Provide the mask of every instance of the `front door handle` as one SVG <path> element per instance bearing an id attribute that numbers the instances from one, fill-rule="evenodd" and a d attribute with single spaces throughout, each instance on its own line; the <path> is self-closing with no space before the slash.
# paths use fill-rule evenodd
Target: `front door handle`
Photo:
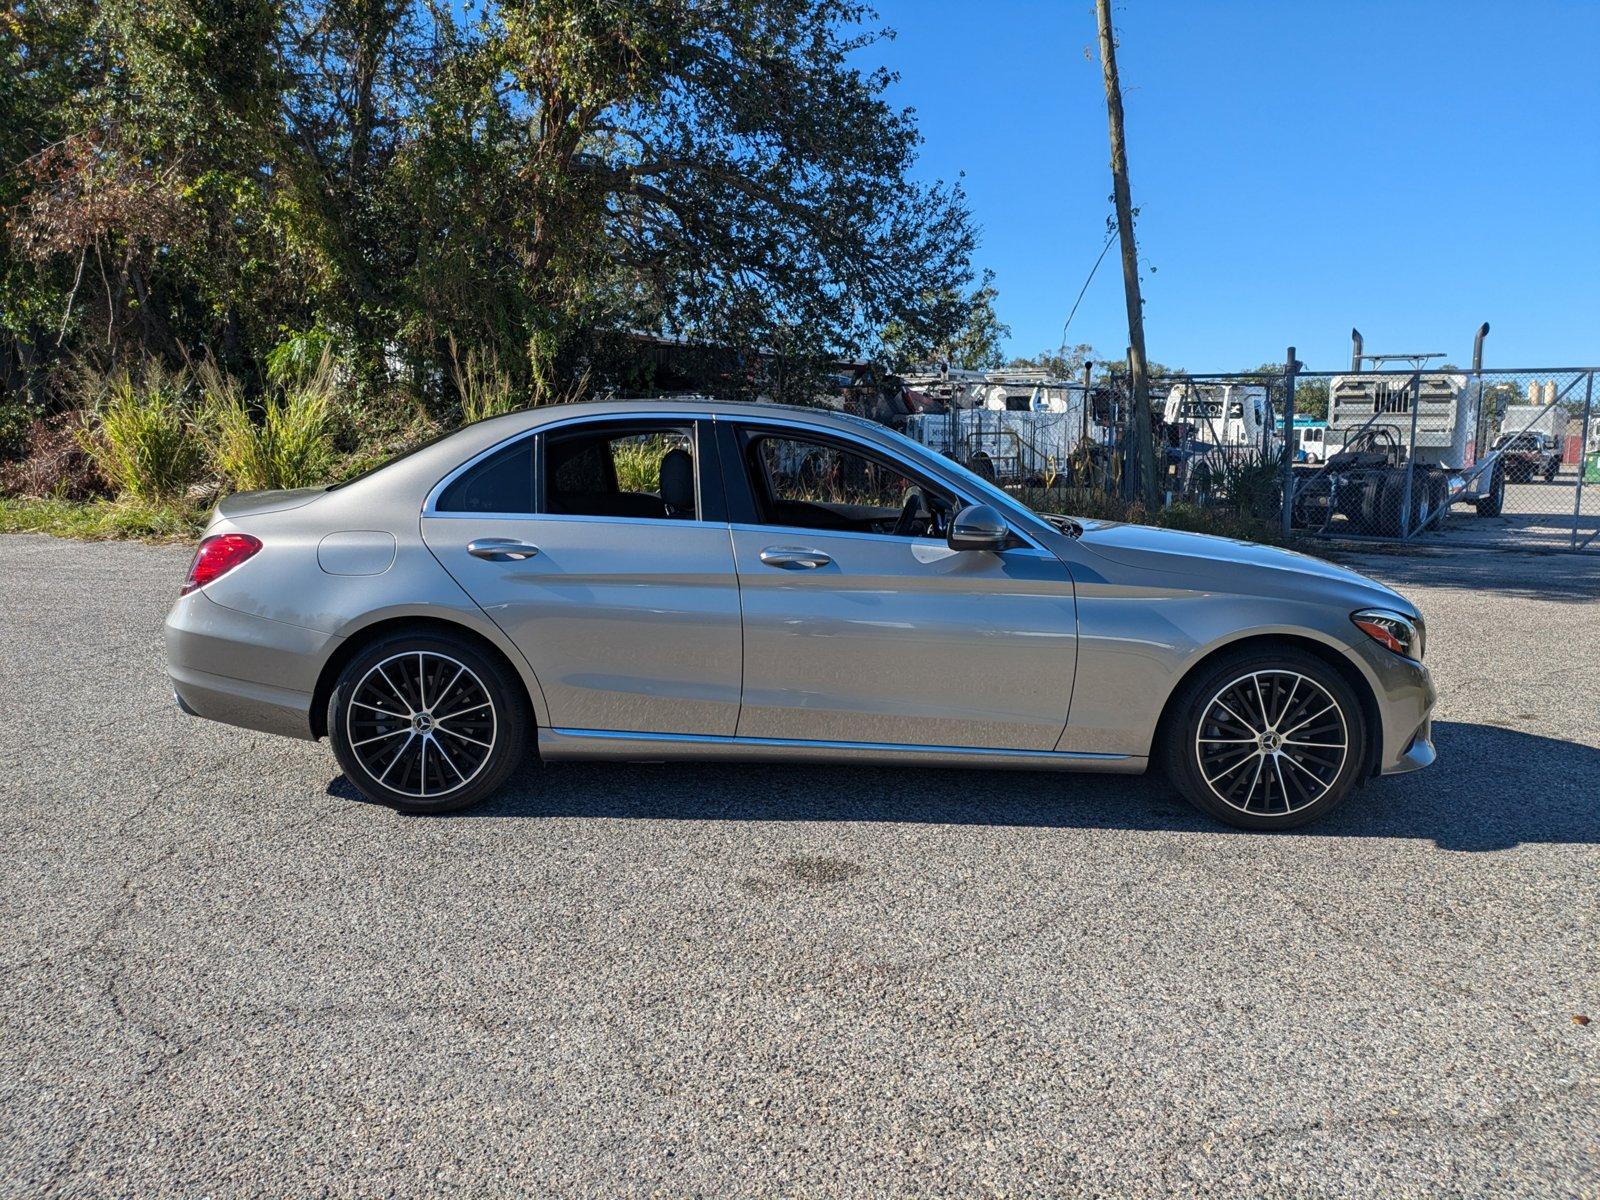
<path id="1" fill-rule="evenodd" d="M 792 547 L 768 547 L 760 552 L 760 560 L 767 565 L 787 569 L 814 569 L 828 565 L 833 561 L 826 553 L 817 550 Z"/>
<path id="2" fill-rule="evenodd" d="M 466 548 L 468 553 L 473 556 L 491 561 L 520 561 L 533 557 L 539 553 L 539 548 L 534 545 L 513 539 L 503 538 L 482 538 L 471 541 Z"/>

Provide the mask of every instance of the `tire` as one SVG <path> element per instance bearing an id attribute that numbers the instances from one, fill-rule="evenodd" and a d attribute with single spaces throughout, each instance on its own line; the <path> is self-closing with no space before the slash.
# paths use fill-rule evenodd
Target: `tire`
<path id="1" fill-rule="evenodd" d="M 1505 472 L 1502 464 L 1497 463 L 1492 470 L 1489 494 L 1475 503 L 1477 514 L 1481 517 L 1494 517 L 1502 515 L 1506 484 Z"/>
<path id="2" fill-rule="evenodd" d="M 1326 816 L 1348 797 L 1367 775 L 1368 734 L 1360 700 L 1341 674 L 1319 658 L 1295 647 L 1265 647 L 1222 656 L 1185 681 L 1173 701 L 1157 755 L 1170 780 L 1192 805 L 1216 819 L 1239 828 L 1264 831 L 1294 828 Z"/>
<path id="3" fill-rule="evenodd" d="M 532 721 L 522 684 L 499 659 L 483 652 L 467 639 L 440 633 L 399 633 L 372 644 L 345 665 L 328 701 L 327 726 L 334 754 L 348 781 L 366 798 L 408 813 L 444 813 L 469 807 L 497 791 L 520 762 L 530 738 Z"/>
<path id="4" fill-rule="evenodd" d="M 1418 468 L 1414 475 L 1411 500 L 1411 519 L 1407 528 L 1410 534 L 1438 528 L 1437 515 L 1448 493 L 1448 485 L 1444 476 L 1438 471 Z"/>
<path id="5" fill-rule="evenodd" d="M 1429 494 L 1432 511 L 1442 514 L 1433 523 L 1430 528 L 1436 531 L 1442 529 L 1450 506 L 1449 481 L 1445 474 L 1435 472 L 1429 474 Z"/>
<path id="6" fill-rule="evenodd" d="M 1405 498 L 1405 475 L 1402 469 L 1383 475 L 1376 488 L 1374 510 L 1370 529 L 1379 536 L 1397 538 L 1402 535 Z"/>
<path id="7" fill-rule="evenodd" d="M 996 471 L 991 458 L 985 452 L 979 451 L 973 455 L 968 464 L 969 469 L 987 482 L 994 483 L 997 477 Z"/>
<path id="8" fill-rule="evenodd" d="M 1386 477 L 1380 474 L 1370 474 L 1354 480 L 1357 491 L 1348 514 L 1357 532 L 1371 534 L 1382 533 L 1384 524 L 1383 502 L 1385 491 Z"/>

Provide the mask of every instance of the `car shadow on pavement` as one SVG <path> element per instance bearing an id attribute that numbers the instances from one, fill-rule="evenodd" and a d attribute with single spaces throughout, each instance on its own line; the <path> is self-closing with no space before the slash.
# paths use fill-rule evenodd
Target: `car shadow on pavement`
<path id="1" fill-rule="evenodd" d="M 429 820 L 562 817 L 703 821 L 840 821 L 1236 833 L 1193 809 L 1157 773 L 1141 777 L 1025 771 L 715 763 L 529 763 L 495 797 L 464 813 Z M 1334 814 L 1294 833 L 1308 836 L 1429 839 L 1448 851 L 1506 850 L 1523 843 L 1600 843 L 1600 748 L 1490 725 L 1438 722 L 1433 729 L 1440 760 L 1429 770 L 1370 782 Z M 361 799 L 342 775 L 328 789 L 333 796 Z"/>

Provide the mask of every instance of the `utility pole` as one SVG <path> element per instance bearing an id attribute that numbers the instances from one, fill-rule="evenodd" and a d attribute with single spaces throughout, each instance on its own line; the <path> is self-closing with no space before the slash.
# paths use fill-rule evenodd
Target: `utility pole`
<path id="1" fill-rule="evenodd" d="M 1148 363 L 1146 355 L 1135 235 L 1125 145 L 1123 108 L 1115 54 L 1115 39 L 1109 0 L 1096 0 L 1099 42 L 1107 104 L 1115 208 L 1119 234 L 1129 332 L 1129 359 L 1132 393 L 1127 434 L 1132 443 L 1140 497 L 1148 508 L 1154 508 L 1158 499 L 1156 469 L 1149 396 Z"/>

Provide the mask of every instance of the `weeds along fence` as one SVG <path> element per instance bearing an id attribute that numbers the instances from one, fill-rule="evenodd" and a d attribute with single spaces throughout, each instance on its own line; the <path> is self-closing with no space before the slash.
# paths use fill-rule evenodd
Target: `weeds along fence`
<path id="1" fill-rule="evenodd" d="M 1462 370 L 1445 368 L 1185 374 L 1153 378 L 1150 387 L 1160 507 L 1204 515 L 1201 527 L 1250 527 L 1304 537 L 1600 552 L 1600 413 L 1596 413 L 1599 367 Z M 1092 516 L 1125 513 L 1135 493 L 1128 424 L 1132 393 L 1125 374 L 1099 381 L 1014 389 L 1002 408 L 999 390 L 982 406 L 912 415 L 905 424 L 908 434 L 1043 508 Z"/>

